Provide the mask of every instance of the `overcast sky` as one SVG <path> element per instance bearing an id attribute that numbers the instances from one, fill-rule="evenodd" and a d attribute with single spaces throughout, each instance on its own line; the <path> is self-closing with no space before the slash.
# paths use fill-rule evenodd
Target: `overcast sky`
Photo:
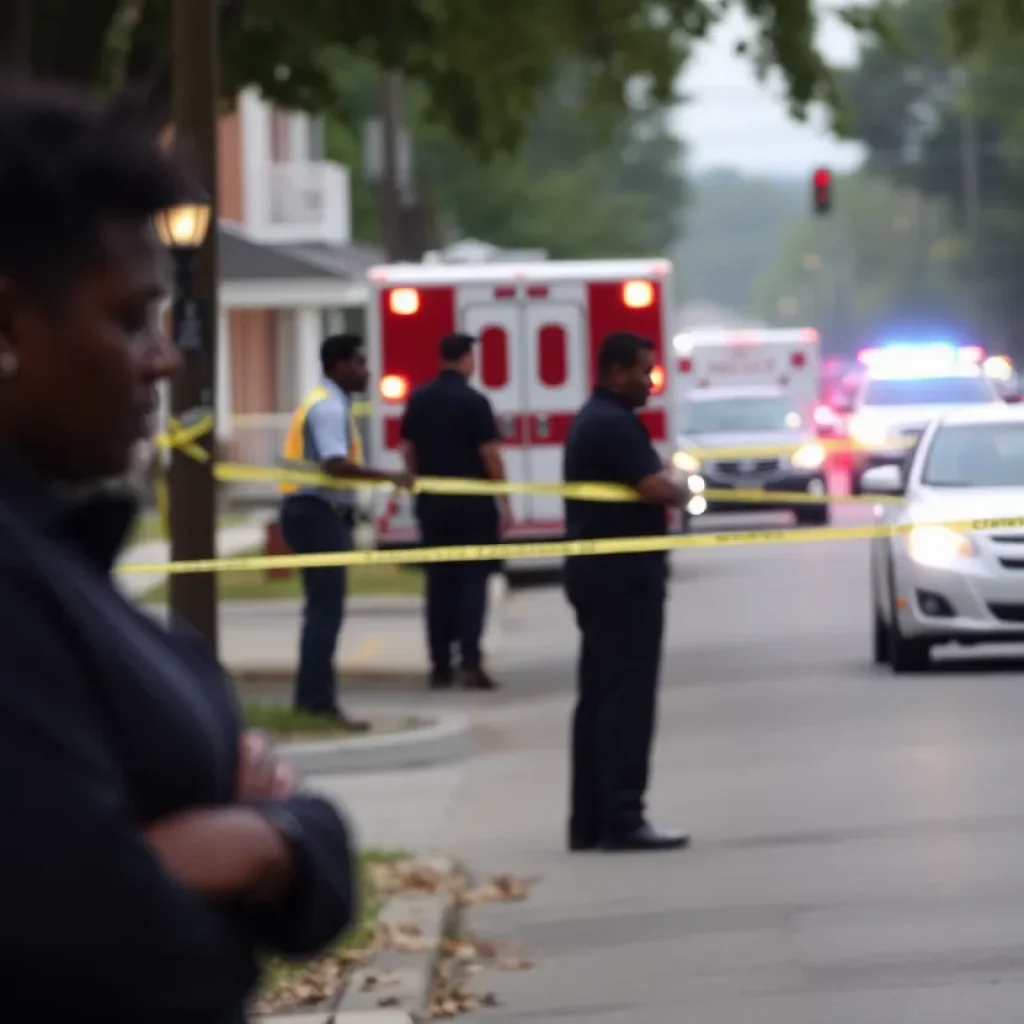
<path id="1" fill-rule="evenodd" d="M 820 164 L 839 171 L 853 168 L 862 159 L 860 146 L 838 142 L 826 131 L 826 119 L 820 110 L 805 125 L 791 120 L 779 95 L 782 90 L 777 78 L 767 84 L 758 82 L 748 62 L 732 52 L 736 41 L 749 36 L 745 16 L 737 10 L 724 21 L 714 35 L 699 46 L 681 82 L 691 101 L 680 108 L 675 126 L 689 146 L 689 167 L 697 172 L 726 166 L 747 172 L 801 176 Z M 856 55 L 856 36 L 826 12 L 821 17 L 818 42 L 829 62 L 852 63 Z"/>

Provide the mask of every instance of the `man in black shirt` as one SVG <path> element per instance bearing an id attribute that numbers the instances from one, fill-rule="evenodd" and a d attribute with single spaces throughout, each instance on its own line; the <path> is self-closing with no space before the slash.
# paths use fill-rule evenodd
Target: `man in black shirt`
<path id="1" fill-rule="evenodd" d="M 401 450 L 408 472 L 419 475 L 504 481 L 505 476 L 498 429 L 490 401 L 467 383 L 473 372 L 473 336 L 453 333 L 440 341 L 441 372 L 435 380 L 416 391 L 410 398 L 401 426 Z M 496 684 L 483 669 L 480 645 L 486 611 L 488 577 L 495 567 L 491 562 L 455 562 L 426 565 L 427 585 L 426 605 L 428 638 L 432 667 L 430 683 L 435 689 L 450 686 L 454 680 L 451 663 L 453 645 L 459 644 L 463 685 L 473 689 L 496 689 Z M 423 543 L 428 547 L 496 542 L 511 520 L 508 498 L 420 494 L 415 504 Z"/>
<path id="2" fill-rule="evenodd" d="M 645 850 L 677 849 L 688 844 L 686 835 L 655 830 L 644 818 L 644 794 L 647 787 L 663 629 L 667 576 L 665 552 L 570 557 L 565 570 L 566 587 L 582 636 L 578 681 L 578 699 L 573 722 L 571 809 L 569 840 L 570 849 Z M 652 343 L 632 334 L 615 332 L 603 341 L 598 356 L 599 385 L 575 418 L 566 443 L 564 480 L 622 483 L 638 490 L 638 502 L 605 502 L 565 501 L 567 532 L 569 540 L 665 535 L 667 508 L 681 504 L 685 496 L 666 473 L 635 410 L 647 403 L 654 360 Z"/>

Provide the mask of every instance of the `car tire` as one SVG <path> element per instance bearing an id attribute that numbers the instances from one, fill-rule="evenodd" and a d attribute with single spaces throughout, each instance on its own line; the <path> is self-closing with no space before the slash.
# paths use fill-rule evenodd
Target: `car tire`
<path id="1" fill-rule="evenodd" d="M 873 618 L 873 664 L 881 666 L 889 663 L 889 630 L 876 607 Z"/>
<path id="2" fill-rule="evenodd" d="M 893 672 L 899 674 L 919 672 L 927 670 L 930 665 L 930 654 L 931 646 L 928 641 L 916 638 L 906 638 L 900 632 L 895 614 L 888 632 L 888 659 Z"/>
<path id="3" fill-rule="evenodd" d="M 823 503 L 819 505 L 813 505 L 801 506 L 793 510 L 798 524 L 806 526 L 823 526 L 828 525 L 830 518 L 830 507 Z"/>

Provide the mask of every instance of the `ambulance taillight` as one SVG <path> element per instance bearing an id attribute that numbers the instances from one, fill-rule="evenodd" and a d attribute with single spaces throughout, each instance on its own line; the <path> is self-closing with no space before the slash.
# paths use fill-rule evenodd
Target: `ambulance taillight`
<path id="1" fill-rule="evenodd" d="M 652 368 L 650 377 L 651 379 L 651 394 L 656 396 L 661 395 L 664 391 L 666 380 L 665 372 L 662 366 L 657 365 Z"/>
<path id="2" fill-rule="evenodd" d="M 383 376 L 378 387 L 382 399 L 387 402 L 396 403 L 404 402 L 409 392 L 409 381 L 405 376 L 397 374 L 391 374 Z"/>
<path id="3" fill-rule="evenodd" d="M 389 296 L 389 309 L 391 313 L 401 316 L 415 315 L 420 310 L 420 294 L 415 288 L 397 288 L 390 291 Z"/>
<path id="4" fill-rule="evenodd" d="M 631 309 L 645 309 L 651 307 L 655 301 L 655 290 L 651 282 L 642 280 L 626 281 L 622 288 L 622 296 L 623 304 Z"/>

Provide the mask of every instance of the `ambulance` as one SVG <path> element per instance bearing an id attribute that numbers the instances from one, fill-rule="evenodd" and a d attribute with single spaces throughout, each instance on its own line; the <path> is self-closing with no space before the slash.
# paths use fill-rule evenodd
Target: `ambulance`
<path id="1" fill-rule="evenodd" d="M 597 350 L 603 338 L 614 331 L 629 331 L 651 340 L 655 348 L 654 389 L 647 406 L 638 413 L 666 465 L 671 465 L 675 437 L 673 404 L 665 362 L 671 357 L 672 264 L 664 259 L 561 261 L 543 259 L 531 262 L 391 264 L 370 269 L 367 334 L 372 376 L 378 390 L 372 401 L 371 446 L 375 462 L 383 468 L 399 468 L 400 423 L 410 394 L 439 373 L 439 339 L 456 330 L 478 338 L 473 385 L 488 397 L 498 418 L 507 476 L 511 482 L 554 484 L 561 482 L 564 446 L 571 422 L 595 385 Z M 560 494 L 514 494 L 511 499 L 514 522 L 510 540 L 557 539 L 564 536 L 564 506 Z M 379 546 L 412 544 L 418 539 L 411 498 L 404 496 L 381 510 L 377 523 Z"/>
<path id="2" fill-rule="evenodd" d="M 685 403 L 687 395 L 697 389 L 774 388 L 790 397 L 794 409 L 810 424 L 815 422 L 821 379 L 820 335 L 812 328 L 775 329 L 767 328 L 747 329 L 707 329 L 688 331 L 675 335 L 673 373 L 676 400 Z"/>

